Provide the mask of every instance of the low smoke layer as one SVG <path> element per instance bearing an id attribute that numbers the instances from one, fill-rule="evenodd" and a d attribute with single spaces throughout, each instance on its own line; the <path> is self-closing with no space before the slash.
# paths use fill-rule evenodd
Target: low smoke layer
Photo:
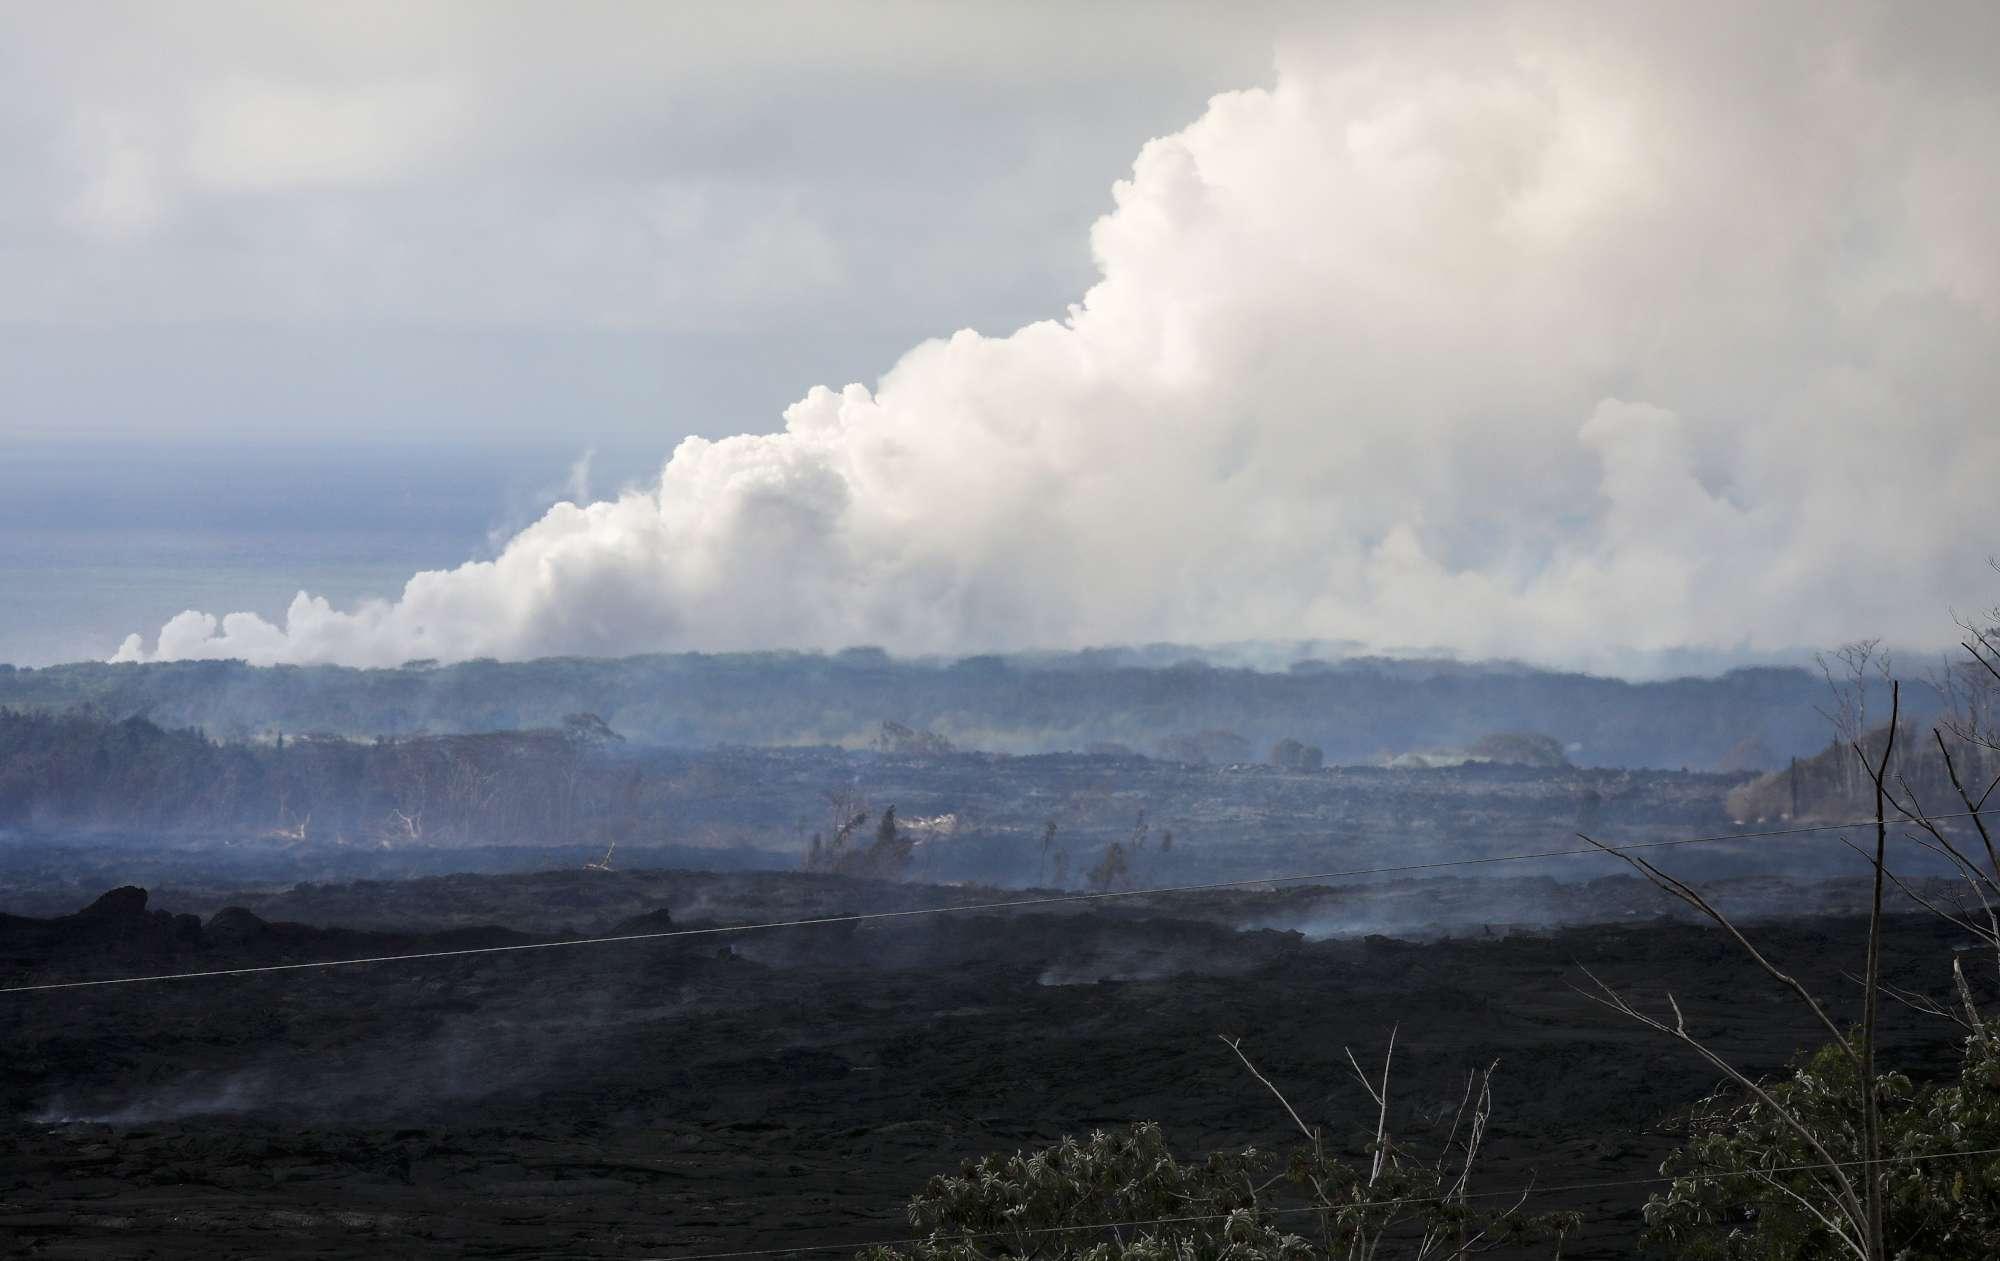
<path id="1" fill-rule="evenodd" d="M 1979 50 L 1992 47 L 1990 11 L 1818 6 L 1409 10 L 1284 45 L 1270 86 L 1216 96 L 1199 120 L 1144 147 L 1091 238 L 1101 277 L 1065 315 L 995 337 L 967 331 L 916 346 L 870 387 L 816 388 L 785 411 L 782 432 L 683 441 L 653 484 L 593 503 L 559 503 L 488 559 L 412 577 L 398 599 L 343 609 L 301 592 L 280 620 L 189 611 L 121 648 L 121 661 L 210 657 L 338 663 L 869 643 L 913 653 L 1142 641 L 1322 637 L 1388 650 L 1422 647 L 1611 670 L 1674 648 L 1764 654 L 1864 633 L 1928 642 L 1953 601 L 1976 600 L 2000 429 L 1996 422 L 2000 94 Z"/>

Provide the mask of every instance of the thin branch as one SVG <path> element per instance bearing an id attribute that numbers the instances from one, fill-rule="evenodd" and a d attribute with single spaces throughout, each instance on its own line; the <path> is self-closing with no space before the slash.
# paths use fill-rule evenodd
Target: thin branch
<path id="1" fill-rule="evenodd" d="M 1866 1255 L 1860 1244 L 1850 1237 L 1844 1224 L 1837 1222 L 1807 1199 L 1783 1184 L 1772 1175 L 1756 1169 L 1749 1174 L 1758 1181 L 1788 1197 L 1818 1221 L 1831 1233 L 1859 1255 L 1866 1261 Z"/>
<path id="2" fill-rule="evenodd" d="M 1989 937 L 1989 932 L 1956 914 L 1941 907 L 1920 893 L 1891 870 L 1885 870 L 1886 877 L 1908 897 L 1940 918 L 1976 936 Z M 1843 843 L 1867 860 L 1869 854 L 1858 846 L 1841 838 Z M 1946 853 L 1931 846 L 1925 846 L 1935 852 Z M 1864 984 L 1860 978 L 1854 978 Z"/>
<path id="3" fill-rule="evenodd" d="M 1979 812 L 1985 801 L 1991 795 L 1994 786 L 1989 786 L 1976 805 L 1962 783 L 1953 759 L 1940 731 L 1933 727 L 1933 734 L 1944 762 L 1951 783 L 1961 802 L 1965 804 L 1987 852 L 1989 862 L 1996 877 L 2000 877 L 2000 852 L 1996 852 L 1996 846 L 1985 820 Z M 2000 785 L 2000 777 L 1996 777 L 1993 785 Z"/>
<path id="4" fill-rule="evenodd" d="M 1881 1163 L 1881 1127 L 1875 1066 L 1875 1054 L 1879 1017 L 1879 987 L 1882 947 L 1882 910 L 1886 863 L 1887 828 L 1886 824 L 1887 776 L 1895 748 L 1900 722 L 1900 683 L 1891 682 L 1892 711 L 1879 763 L 1870 772 L 1875 791 L 1876 844 L 1874 857 L 1873 892 L 1867 944 L 1863 1026 L 1860 1053 L 1860 1082 L 1864 1135 L 1864 1157 L 1870 1162 L 1864 1171 L 1868 1219 L 1868 1256 L 1871 1261 L 1886 1260 L 1885 1185 Z"/>
<path id="5" fill-rule="evenodd" d="M 1467 1108 L 1471 1103 L 1478 1073 L 1475 1069 L 1468 1071 L 1467 1084 L 1449 1130 L 1444 1141 L 1438 1164 L 1441 1171 L 1446 1156 L 1455 1142 Z"/>
<path id="6" fill-rule="evenodd" d="M 1577 833 L 1585 842 L 1618 858 L 1637 870 L 1657 887 L 1679 898 L 1728 932 L 1766 974 L 1796 995 L 1820 1022 L 1832 1039 L 1850 1059 L 1858 1061 L 1857 1053 L 1844 1032 L 1830 1017 L 1802 983 L 1776 966 L 1744 936 L 1731 920 L 1692 887 L 1663 871 L 1643 857 L 1606 845 L 1583 833 Z"/>
<path id="7" fill-rule="evenodd" d="M 1305 1124 L 1296 1111 L 1278 1088 L 1257 1069 L 1240 1047 L 1241 1039 L 1233 1039 L 1218 1033 L 1218 1038 L 1234 1052 L 1254 1078 L 1268 1089 L 1285 1109 L 1306 1139 L 1318 1146 L 1318 1136 Z"/>
<path id="8" fill-rule="evenodd" d="M 1481 1076 L 1479 1098 L 1475 1104 L 1471 1126 L 1468 1135 L 1464 1159 L 1459 1176 L 1454 1185 L 1454 1192 L 1462 1203 L 1468 1191 L 1471 1173 L 1490 1121 L 1493 1105 L 1491 1089 L 1491 1076 L 1498 1063 L 1496 1059 Z"/>
<path id="9" fill-rule="evenodd" d="M 1920 1014 L 1947 1020 L 1970 1033 L 1976 1032 L 1973 1026 L 1955 1011 L 1927 995 L 1882 982 L 1881 988 L 1884 995 L 1903 1006 Z M 1858 986 L 1864 983 L 1862 978 L 1850 972 L 1842 972 L 1842 978 Z"/>
<path id="10" fill-rule="evenodd" d="M 1501 1224 L 1515 1216 L 1533 1194 L 1535 1189 L 1534 1179 L 1531 1174 L 1529 1182 L 1515 1202 L 1493 1218 L 1475 1234 L 1461 1242 L 1444 1260 L 1450 1261 L 1487 1250 L 1478 1246 L 1485 1237 Z M 1428 1232 L 1418 1254 L 1419 1259 L 1426 1256 L 1434 1235 Z"/>
<path id="11" fill-rule="evenodd" d="M 2000 669 L 1987 660 L 1985 656 L 1969 642 L 1961 641 L 1963 645 L 1978 663 L 1994 675 L 1996 679 L 2000 679 Z M 1987 643 L 1984 636 L 1975 631 L 1975 636 L 1979 638 L 1983 645 Z"/>
<path id="12" fill-rule="evenodd" d="M 2000 895 L 2000 884 L 1996 884 L 1992 877 L 1983 872 L 1927 817 L 1915 816 L 1912 821 L 1933 839 L 1928 841 L 1913 833 L 1906 833 L 1906 838 L 1925 850 L 1944 859 L 1953 866 L 1956 873 L 1984 902 L 1987 888 Z M 1849 846 L 1866 857 L 1866 852 L 1846 841 Z"/>
<path id="13" fill-rule="evenodd" d="M 1384 1100 L 1357 1061 L 1350 1048 L 1344 1046 L 1343 1051 L 1357 1080 L 1372 1101 L 1381 1106 Z"/>
<path id="14" fill-rule="evenodd" d="M 1911 793 L 1911 805 L 1896 803 L 1899 811 L 1932 838 L 1935 844 L 1918 843 L 1948 858 L 1978 899 L 1988 922 L 1988 928 L 1984 932 L 1968 924 L 1960 923 L 1968 931 L 1990 943 L 2000 958 L 2000 915 L 1987 895 L 1989 889 L 2000 897 L 2000 859 L 1996 858 L 1994 843 L 1983 819 L 1976 812 L 1972 814 L 1993 866 L 1993 872 L 1984 871 L 1956 846 L 1941 828 L 1920 807 L 1915 795 Z M 1955 764 L 1940 734 L 1934 727 L 1933 731 L 1953 785 L 1963 803 L 1971 804 L 1957 773 Z M 1979 799 L 1981 808 L 1990 791 Z"/>
<path id="15" fill-rule="evenodd" d="M 1971 992 L 1959 958 L 1954 956 L 1952 964 L 1952 971 L 1955 986 L 1966 1009 L 1968 1023 L 1975 1037 L 1984 1040 L 1988 1034 Z"/>
<path id="16" fill-rule="evenodd" d="M 1603 994 L 1603 998 L 1576 987 L 1579 994 L 1645 1026 L 1682 1042 L 1740 1087 L 1754 1095 L 1803 1140 L 1825 1166 L 1838 1185 L 1838 1202 L 1857 1234 L 1866 1232 L 1867 1213 L 1860 1197 L 1840 1162 L 1828 1151 L 1818 1136 L 1789 1108 L 1777 1100 L 1765 1088 L 1686 1031 L 1684 1018 L 1673 995 L 1667 995 L 1675 1017 L 1673 1026 L 1640 1011 L 1588 969 L 1578 966 Z M 1863 1252 L 1863 1261 L 1870 1261 Z"/>
<path id="17" fill-rule="evenodd" d="M 1392 1025 L 1384 1060 L 1380 1088 L 1374 1095 L 1379 1106 L 1374 1155 L 1369 1183 L 1372 1187 L 1378 1179 L 1386 1162 L 1387 1150 L 1386 1125 L 1389 1093 L 1388 1088 L 1389 1079 L 1399 1025 Z"/>

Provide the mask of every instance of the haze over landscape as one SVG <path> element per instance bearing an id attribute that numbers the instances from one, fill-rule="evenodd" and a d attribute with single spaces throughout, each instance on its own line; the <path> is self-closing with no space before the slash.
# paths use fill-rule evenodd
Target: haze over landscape
<path id="1" fill-rule="evenodd" d="M 0 8 L 0 1139 L 0 1254 L 53 1258 L 854 1256 L 860 1261 L 1992 1260 L 2000 1232 L 2000 548 L 1989 525 L 2000 452 L 2000 7 L 1973 3 L 1333 3 L 507 0 L 87 0 Z"/>

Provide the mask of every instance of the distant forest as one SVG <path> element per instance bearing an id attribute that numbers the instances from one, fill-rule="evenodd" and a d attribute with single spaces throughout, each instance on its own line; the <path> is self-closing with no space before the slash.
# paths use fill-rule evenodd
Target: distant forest
<path id="1" fill-rule="evenodd" d="M 1773 768 L 1826 747 L 1825 682 L 1804 669 L 1746 668 L 1718 677 L 1639 683 L 1501 665 L 1375 659 L 1300 662 L 1283 671 L 1228 668 L 1203 663 L 1139 664 L 1110 651 L 914 662 L 861 648 L 839 653 L 678 654 L 606 659 L 555 658 L 523 662 L 409 663 L 399 668 L 254 667 L 238 662 L 67 665 L 30 669 L 0 665 L 0 706 L 55 714 L 82 708 L 108 719 L 142 717 L 165 728 L 192 727 L 223 741 L 555 731 L 569 714 L 591 712 L 631 743 L 670 747 L 870 745 L 888 724 L 951 748 L 997 752 L 1124 751 L 1180 758 L 1193 748 L 1237 749 L 1260 761 L 1283 740 L 1318 749 L 1327 764 L 1370 764 L 1413 753 L 1470 749 L 1495 732 L 1533 732 L 1553 739 L 1576 765 L 1740 770 Z M 1936 707 L 1926 690 L 1905 687 L 1905 714 Z"/>
<path id="2" fill-rule="evenodd" d="M 1224 767 L 1108 754 L 1013 755 L 946 751 L 920 733 L 885 730 L 880 748 L 678 749 L 628 744 L 592 715 L 577 712 L 554 727 L 518 731 L 347 739 L 319 735 L 227 742 L 146 719 L 0 709 L 0 841 L 23 843 L 15 857 L 61 875 L 70 860 L 47 858 L 49 843 L 74 842 L 155 852 L 196 847 L 220 862 L 319 870 L 334 854 L 366 865 L 374 857 L 524 847 L 600 866 L 723 861 L 881 877 L 905 875 L 1059 887 L 1114 887 L 1144 880 L 1238 878 L 1340 856 L 1357 864 L 1407 860 L 1411 843 L 1441 846 L 1458 855 L 1518 845 L 1575 824 L 1682 830 L 1722 826 L 1722 797 L 1750 776 L 1579 768 L 1542 762 L 1535 740 L 1498 739 L 1491 760 L 1434 767 L 1312 768 L 1281 742 L 1268 762 Z"/>
<path id="3" fill-rule="evenodd" d="M 589 715 L 576 715 L 557 729 L 353 742 L 336 738 L 296 738 L 259 744 L 215 742 L 196 730 L 168 730 L 138 716 L 114 721 L 79 713 L 53 714 L 0 711 L 0 828 L 19 826 L 223 834 L 260 832 L 269 839 L 388 846 L 616 840 L 640 816 L 639 775 L 599 755 L 616 739 Z"/>

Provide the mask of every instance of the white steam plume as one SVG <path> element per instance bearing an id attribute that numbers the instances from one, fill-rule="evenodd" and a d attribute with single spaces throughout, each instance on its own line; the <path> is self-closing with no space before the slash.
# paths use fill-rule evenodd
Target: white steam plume
<path id="1" fill-rule="evenodd" d="M 1311 637 L 1598 667 L 1678 646 L 1759 653 L 1863 633 L 1929 640 L 1952 600 L 1976 589 L 2000 457 L 2000 143 L 2000 90 L 1973 50 L 1990 40 L 1939 19 L 1929 35 L 1882 9 L 1570 9 L 1479 9 L 1455 22 L 1399 18 L 1282 52 L 1272 88 L 1219 95 L 1191 127 L 1147 145 L 1091 236 L 1102 277 L 1066 316 L 995 338 L 966 332 L 915 347 L 871 389 L 815 389 L 786 411 L 782 433 L 682 442 L 651 489 L 581 506 L 560 503 L 488 561 L 413 576 L 398 600 L 340 610 L 301 592 L 279 626 L 246 614 L 176 616 L 151 648 L 132 635 L 118 658 L 346 663 L 868 643 L 905 651 Z"/>

